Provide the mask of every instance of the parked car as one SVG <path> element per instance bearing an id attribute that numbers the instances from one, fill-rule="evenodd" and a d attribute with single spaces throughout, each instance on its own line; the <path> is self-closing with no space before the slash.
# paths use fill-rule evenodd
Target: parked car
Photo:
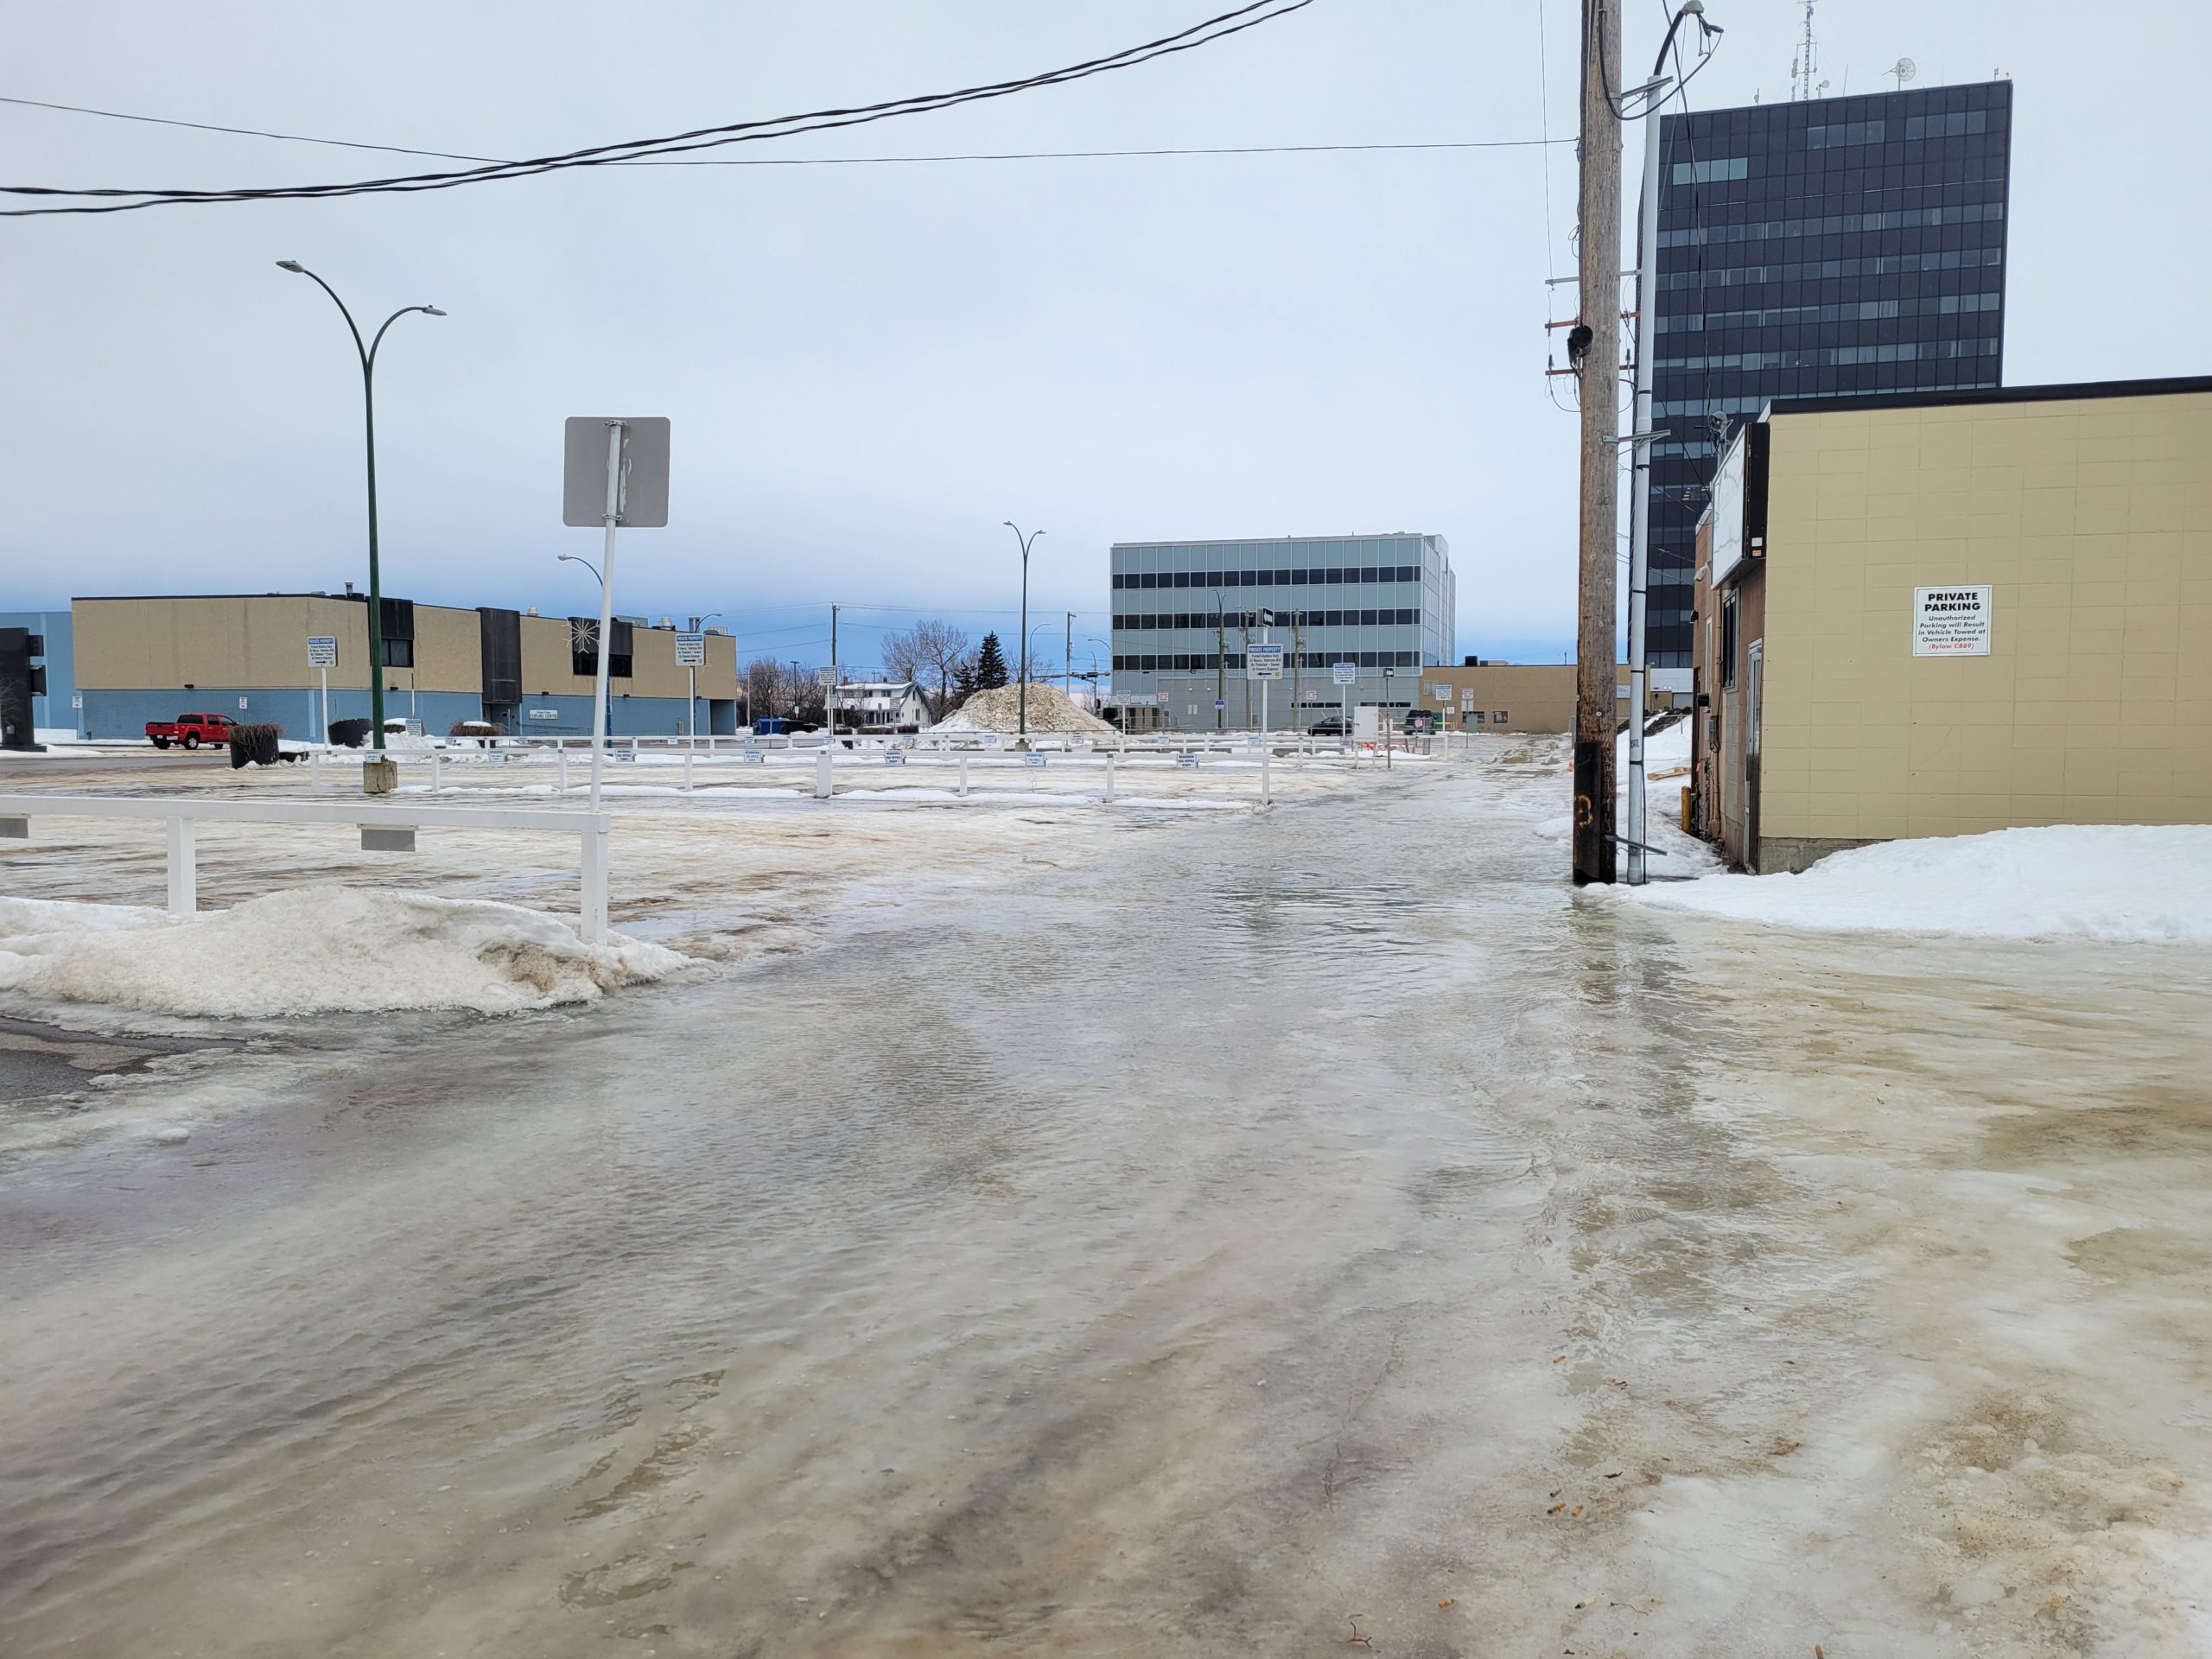
<path id="1" fill-rule="evenodd" d="M 1308 728 L 1310 734 L 1317 736 L 1343 736 L 1348 734 L 1348 727 L 1341 717 L 1333 716 L 1322 719 Z"/>
<path id="2" fill-rule="evenodd" d="M 217 713 L 182 713 L 173 721 L 147 722 L 144 733 L 157 749 L 166 749 L 174 743 L 190 751 L 205 746 L 220 747 L 228 743 L 232 728 L 238 723 L 230 716 Z"/>

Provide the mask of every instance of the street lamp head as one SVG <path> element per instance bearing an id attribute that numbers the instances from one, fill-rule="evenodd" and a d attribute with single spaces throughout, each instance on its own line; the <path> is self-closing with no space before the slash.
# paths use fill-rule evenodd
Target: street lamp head
<path id="1" fill-rule="evenodd" d="M 297 260 L 285 259 L 276 262 L 279 268 L 297 274 L 307 274 L 303 266 Z"/>
<path id="2" fill-rule="evenodd" d="M 443 317 L 448 315 L 443 309 L 432 305 L 426 305 L 420 308 L 424 314 L 436 317 Z"/>

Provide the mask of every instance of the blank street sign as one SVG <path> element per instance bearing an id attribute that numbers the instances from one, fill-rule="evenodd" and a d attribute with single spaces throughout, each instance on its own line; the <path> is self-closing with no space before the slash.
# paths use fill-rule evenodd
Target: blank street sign
<path id="1" fill-rule="evenodd" d="M 671 424 L 668 417 L 569 417 L 565 423 L 563 524 L 569 527 L 601 527 L 605 523 L 609 423 L 619 419 L 624 424 L 621 456 L 622 485 L 616 522 L 622 527 L 665 527 L 667 524 Z"/>

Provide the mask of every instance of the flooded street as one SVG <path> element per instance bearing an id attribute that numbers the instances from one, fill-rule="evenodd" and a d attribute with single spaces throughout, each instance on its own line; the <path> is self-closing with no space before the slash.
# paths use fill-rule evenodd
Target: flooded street
<path id="1" fill-rule="evenodd" d="M 1524 749 L 1233 814 L 1128 817 L 1025 838 L 988 880 L 902 876 L 897 836 L 810 944 L 577 1010 L 483 1020 L 307 1024 L 296 1039 L 194 1052 L 194 1090 L 226 1098 L 171 1143 L 120 1132 L 15 1154 L 0 1173 L 0 1650 L 16 1655 L 358 1656 L 1274 1655 L 1374 1650 L 1401 1655 L 2198 1654 L 2212 1650 L 2211 1049 L 2201 949 L 1796 937 L 1569 893 L 1552 757 Z"/>

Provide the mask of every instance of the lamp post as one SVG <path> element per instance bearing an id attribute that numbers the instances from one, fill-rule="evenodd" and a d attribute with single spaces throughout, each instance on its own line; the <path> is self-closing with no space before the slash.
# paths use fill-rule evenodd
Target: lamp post
<path id="1" fill-rule="evenodd" d="M 1028 626 L 1027 622 L 1027 576 L 1031 548 L 1035 539 L 1046 532 L 1041 529 L 1026 537 L 1012 521 L 1001 521 L 1016 534 L 1020 549 L 1022 563 L 1020 626 L 1022 635 L 1022 652 L 1020 668 L 1020 678 L 1018 702 L 1020 734 L 1026 736 L 1027 687 L 1028 680 Z"/>
<path id="2" fill-rule="evenodd" d="M 559 561 L 582 563 L 600 582 L 601 617 L 595 649 L 594 732 L 590 791 L 590 811 L 600 810 L 606 732 L 611 728 L 610 646 L 611 626 L 611 594 L 606 575 L 598 566 L 579 556 L 564 553 L 556 556 Z"/>
<path id="3" fill-rule="evenodd" d="M 385 749 L 385 670 L 381 620 L 376 474 L 374 445 L 373 373 L 378 349 L 385 333 L 399 317 L 414 311 L 437 317 L 448 315 L 431 304 L 402 307 L 385 320 L 365 346 L 349 309 L 326 281 L 296 260 L 276 261 L 281 269 L 309 277 L 332 298 L 344 317 L 359 356 L 364 384 L 367 497 L 368 556 L 368 632 L 372 701 L 372 742 L 375 751 Z"/>
<path id="4" fill-rule="evenodd" d="M 696 669 L 689 670 L 687 711 L 687 721 L 690 737 L 696 739 Z M 694 615 L 690 618 L 689 632 L 703 635 L 706 623 L 722 616 L 723 613 L 712 613 L 702 616 Z"/>

